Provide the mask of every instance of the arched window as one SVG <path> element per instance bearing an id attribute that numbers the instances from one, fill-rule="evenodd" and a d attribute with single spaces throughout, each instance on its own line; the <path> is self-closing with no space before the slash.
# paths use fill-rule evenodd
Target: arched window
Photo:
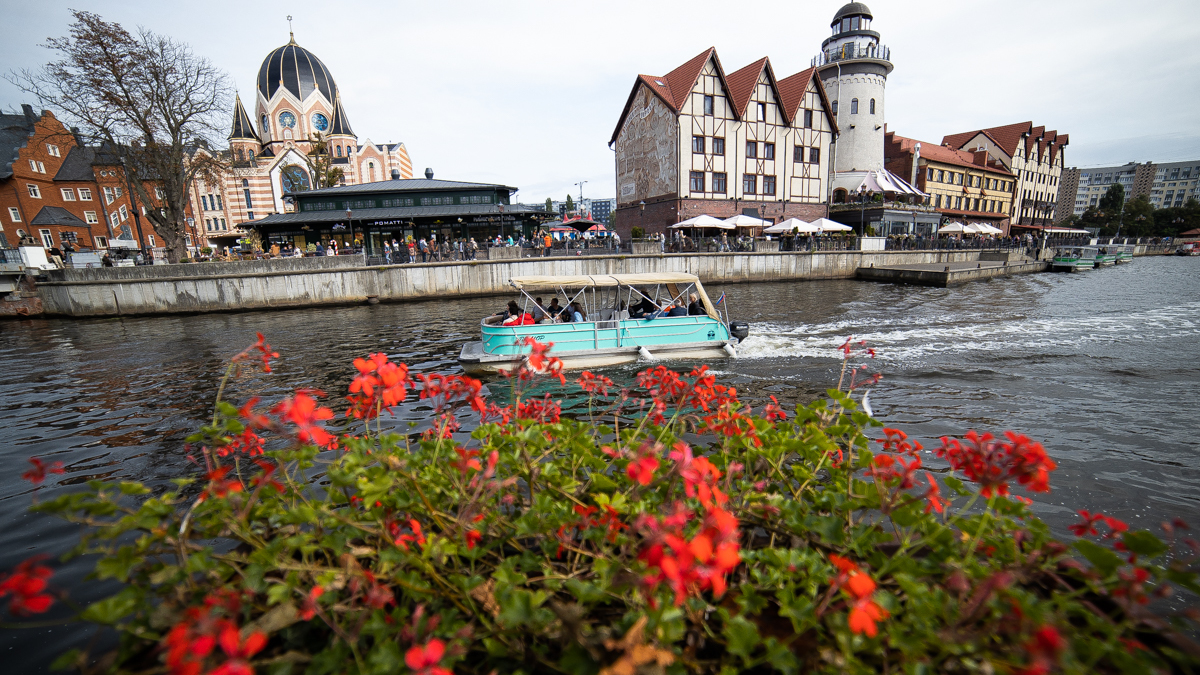
<path id="1" fill-rule="evenodd" d="M 854 115 L 858 113 L 858 99 L 854 98 L 851 102 L 851 107 L 850 114 Z"/>
<path id="2" fill-rule="evenodd" d="M 340 146 L 336 146 L 336 154 L 337 158 L 342 156 L 342 146 L 338 145 Z"/>
<path id="3" fill-rule="evenodd" d="M 241 184 L 242 182 L 242 187 L 248 187 L 248 180 L 246 179 L 242 179 Z"/>
<path id="4" fill-rule="evenodd" d="M 845 203 L 847 196 L 847 190 L 838 188 L 834 191 L 833 195 L 833 199 L 834 203 Z"/>
<path id="5" fill-rule="evenodd" d="M 368 162 L 369 182 L 375 182 L 375 168 L 373 162 Z"/>
<path id="6" fill-rule="evenodd" d="M 869 110 L 870 114 L 872 115 L 876 114 L 876 104 L 875 99 L 870 99 Z"/>

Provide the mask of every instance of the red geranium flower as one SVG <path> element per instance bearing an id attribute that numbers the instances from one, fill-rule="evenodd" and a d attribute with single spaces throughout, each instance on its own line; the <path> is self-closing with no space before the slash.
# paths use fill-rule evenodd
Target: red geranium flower
<path id="1" fill-rule="evenodd" d="M 43 565 L 37 564 L 41 556 L 22 561 L 12 574 L 0 580 L 0 598 L 11 595 L 8 612 L 19 617 L 47 611 L 53 602 L 53 597 L 46 593 L 47 580 L 53 573 L 51 569 Z"/>
<path id="2" fill-rule="evenodd" d="M 21 478 L 37 485 L 43 482 L 47 474 L 63 474 L 65 471 L 61 462 L 55 462 L 51 465 L 47 466 L 38 457 L 30 457 L 28 460 L 33 467 L 21 475 Z"/>
<path id="3" fill-rule="evenodd" d="M 445 647 L 443 642 L 435 638 L 423 646 L 415 645 L 405 653 L 405 664 L 418 675 L 453 675 L 452 671 L 440 667 L 440 663 L 444 655 Z"/>

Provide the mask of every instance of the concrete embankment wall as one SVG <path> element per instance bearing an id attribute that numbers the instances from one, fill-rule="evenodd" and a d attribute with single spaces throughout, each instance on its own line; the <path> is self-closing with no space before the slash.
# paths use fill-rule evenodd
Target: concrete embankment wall
<path id="1" fill-rule="evenodd" d="M 362 303 L 372 298 L 386 301 L 510 294 L 509 278 L 526 275 L 595 275 L 625 273 L 690 272 L 706 283 L 727 283 L 854 278 L 859 266 L 977 261 L 979 251 L 854 252 L 721 253 L 635 256 L 625 255 L 465 262 L 368 267 L 357 257 L 288 259 L 264 261 L 74 270 L 37 286 L 47 315 L 104 316 L 214 312 Z M 144 277 L 135 273 L 146 269 Z"/>

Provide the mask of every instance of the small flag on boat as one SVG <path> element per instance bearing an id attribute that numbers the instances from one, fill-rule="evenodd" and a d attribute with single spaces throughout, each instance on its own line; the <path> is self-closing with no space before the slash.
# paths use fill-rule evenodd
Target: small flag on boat
<path id="1" fill-rule="evenodd" d="M 720 305 L 723 301 L 725 298 L 725 293 L 723 292 L 719 299 L 718 299 L 715 304 Z"/>

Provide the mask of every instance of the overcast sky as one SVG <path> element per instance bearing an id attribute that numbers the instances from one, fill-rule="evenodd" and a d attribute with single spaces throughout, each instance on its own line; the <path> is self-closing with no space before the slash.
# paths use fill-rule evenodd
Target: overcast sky
<path id="1" fill-rule="evenodd" d="M 607 145 L 637 73 L 661 75 L 713 45 L 728 73 L 766 55 L 780 78 L 809 67 L 841 2 L 611 0 L 604 2 L 495 1 L 401 2 L 163 2 L 3 1 L 7 27 L 0 45 L 0 70 L 35 67 L 52 57 L 41 45 L 45 37 L 65 35 L 70 19 L 68 6 L 91 11 L 131 28 L 141 25 L 184 41 L 228 73 L 252 111 L 255 79 L 264 56 L 288 40 L 287 15 L 292 15 L 297 43 L 319 56 L 337 80 L 350 121 L 362 140 L 405 142 L 417 175 L 430 166 L 439 178 L 503 183 L 521 188 L 518 200 L 531 203 L 578 193 L 581 180 L 585 197 L 613 197 L 614 157 Z M 876 1 L 868 3 L 895 65 L 887 85 L 887 124 L 899 134 L 937 143 L 945 134 L 1028 120 L 1072 137 L 1066 152 L 1067 165 L 1090 166 L 1138 161 L 1180 161 L 1200 158 L 1200 4 L 1194 0 L 1166 0 L 1151 4 L 1104 0 Z M 0 80 L 0 107 L 11 111 L 27 100 L 10 83 Z"/>

